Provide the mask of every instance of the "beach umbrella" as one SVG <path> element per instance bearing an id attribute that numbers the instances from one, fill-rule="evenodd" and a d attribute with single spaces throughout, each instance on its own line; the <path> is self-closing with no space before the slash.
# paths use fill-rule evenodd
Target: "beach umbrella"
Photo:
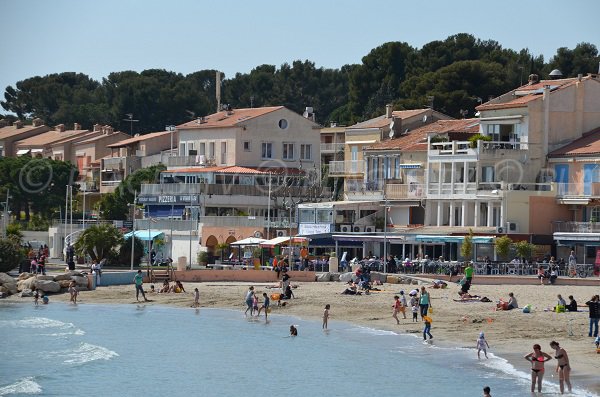
<path id="1" fill-rule="evenodd" d="M 410 291 L 409 295 L 412 296 L 416 295 L 418 294 L 418 290 L 416 289 L 414 289 Z"/>

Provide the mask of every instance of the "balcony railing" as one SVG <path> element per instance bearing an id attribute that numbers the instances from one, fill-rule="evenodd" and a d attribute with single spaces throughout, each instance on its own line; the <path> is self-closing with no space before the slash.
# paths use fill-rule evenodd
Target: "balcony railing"
<path id="1" fill-rule="evenodd" d="M 410 184 L 387 184 L 385 187 L 385 197 L 388 199 L 405 199 L 422 198 L 426 196 L 425 184 L 412 183 Z"/>
<path id="2" fill-rule="evenodd" d="M 321 143 L 320 145 L 320 149 L 321 153 L 336 153 L 344 150 L 344 143 Z"/>
<path id="3" fill-rule="evenodd" d="M 557 197 L 563 198 L 570 197 L 576 198 L 579 197 L 600 197 L 600 182 L 582 183 L 556 183 Z"/>
<path id="4" fill-rule="evenodd" d="M 198 194 L 202 193 L 202 185 L 200 184 L 166 183 L 168 184 L 142 184 L 140 192 L 141 195 L 149 195 L 172 194 Z"/>
<path id="5" fill-rule="evenodd" d="M 226 227 L 246 227 L 267 228 L 269 225 L 269 221 L 265 217 L 239 216 L 205 216 L 200 219 L 203 226 Z M 290 226 L 289 218 L 270 218 L 270 228 L 297 228 L 297 224 L 293 218 Z"/>
<path id="6" fill-rule="evenodd" d="M 197 194 L 216 195 L 239 196 L 268 196 L 269 189 L 269 185 L 236 185 L 230 184 L 226 185 L 220 184 L 207 184 L 205 185 L 199 184 L 167 183 L 165 184 L 143 184 L 141 188 L 141 195 L 148 195 L 175 194 Z M 312 188 L 305 186 L 286 187 L 286 196 L 297 197 L 302 197 L 314 195 L 314 190 L 310 191 Z M 331 189 L 328 187 L 318 188 L 321 196 L 331 196 Z M 271 194 L 278 194 L 283 187 L 278 185 L 273 185 L 271 188 Z"/>
<path id="7" fill-rule="evenodd" d="M 553 232 L 574 233 L 600 233 L 600 222 L 564 222 L 556 221 L 552 223 L 553 227 Z"/>
<path id="8" fill-rule="evenodd" d="M 215 159 L 209 156 L 203 155 L 190 155 L 186 156 L 172 156 L 168 158 L 168 167 L 189 166 L 212 165 L 216 164 L 215 163 Z"/>
<path id="9" fill-rule="evenodd" d="M 149 228 L 153 230 L 166 230 L 183 231 L 198 230 L 198 220 L 160 219 L 152 219 L 152 220 L 146 219 L 137 219 L 135 225 L 137 230 L 146 230 Z"/>
<path id="10" fill-rule="evenodd" d="M 351 175 L 364 174 L 365 164 L 364 160 L 348 160 L 346 161 L 333 161 L 329 162 L 329 175 Z"/>
<path id="11" fill-rule="evenodd" d="M 118 186 L 121 182 L 121 180 L 111 180 L 107 181 L 101 181 L 101 186 L 106 187 L 114 187 Z"/>
<path id="12" fill-rule="evenodd" d="M 111 158 L 108 158 L 102 159 L 103 166 L 102 169 L 107 170 L 120 170 L 124 169 L 124 158 L 122 157 L 115 157 Z"/>

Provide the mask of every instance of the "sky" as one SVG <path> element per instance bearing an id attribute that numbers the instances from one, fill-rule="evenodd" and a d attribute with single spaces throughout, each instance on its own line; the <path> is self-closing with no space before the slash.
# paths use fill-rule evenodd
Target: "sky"
<path id="1" fill-rule="evenodd" d="M 200 70 L 215 69 L 224 72 L 226 78 L 234 77 L 236 73 L 247 73 L 263 63 L 278 66 L 298 60 L 311 60 L 317 67 L 338 68 L 347 64 L 357 64 L 374 48 L 391 41 L 403 41 L 418 49 L 432 40 L 442 40 L 456 33 L 469 33 L 482 40 L 496 40 L 505 48 L 517 50 L 527 48 L 535 55 L 543 55 L 545 60 L 550 59 L 560 47 L 574 48 L 579 42 L 590 42 L 600 48 L 600 25 L 595 11 L 597 0 L 503 0 L 499 1 L 435 0 L 424 1 L 378 0 L 306 0 L 298 1 L 278 0 L 227 0 L 0 0 L 0 89 L 3 93 L 6 87 L 26 78 L 62 72 L 81 72 L 99 81 L 110 73 L 127 70 L 139 71 L 156 68 L 187 74 Z"/>

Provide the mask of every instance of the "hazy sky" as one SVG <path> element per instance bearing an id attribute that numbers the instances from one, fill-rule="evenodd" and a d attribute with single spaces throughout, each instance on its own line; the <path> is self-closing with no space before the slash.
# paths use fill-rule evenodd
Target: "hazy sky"
<path id="1" fill-rule="evenodd" d="M 303 1 L 242 0 L 215 1 L 209 0 L 0 0 L 0 89 L 3 94 L 6 86 L 33 76 L 68 71 L 85 73 L 98 81 L 115 71 L 160 68 L 185 74 L 204 69 L 219 69 L 232 78 L 237 72 L 244 73 L 261 64 L 279 65 L 299 59 L 314 61 L 317 67 L 338 68 L 346 64 L 358 63 L 372 49 L 388 41 L 404 41 L 418 48 L 433 40 L 442 40 L 452 34 L 467 32 L 478 38 L 497 40 L 503 47 L 517 50 L 528 48 L 535 55 L 543 54 L 547 61 L 562 46 L 574 48 L 576 44 L 585 41 L 600 47 L 600 24 L 597 18 L 597 0 L 556 1 L 552 0 L 512 0 L 484 1 L 448 0 L 410 1 L 394 0 Z"/>

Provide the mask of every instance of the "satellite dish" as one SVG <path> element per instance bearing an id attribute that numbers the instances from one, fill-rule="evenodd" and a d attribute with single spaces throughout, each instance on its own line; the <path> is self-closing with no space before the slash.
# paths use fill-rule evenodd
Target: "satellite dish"
<path id="1" fill-rule="evenodd" d="M 422 119 L 422 120 L 424 124 L 427 120 L 427 115 L 424 115 Z"/>

